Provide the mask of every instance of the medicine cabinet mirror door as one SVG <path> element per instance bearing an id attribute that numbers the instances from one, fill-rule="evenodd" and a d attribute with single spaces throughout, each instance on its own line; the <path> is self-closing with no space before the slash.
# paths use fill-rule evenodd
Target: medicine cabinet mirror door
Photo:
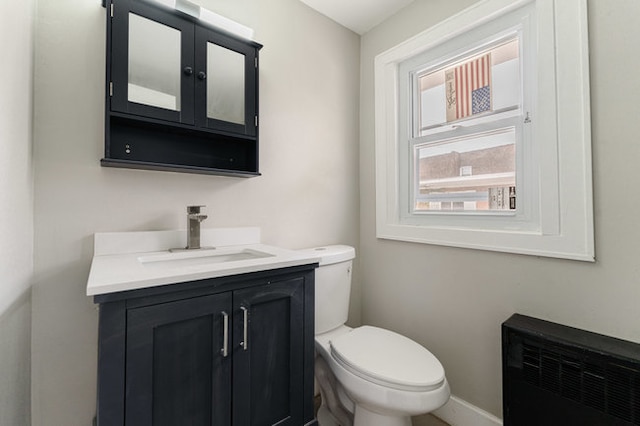
<path id="1" fill-rule="evenodd" d="M 193 44 L 194 30 L 193 24 L 177 16 L 161 12 L 157 9 L 141 2 L 131 1 L 118 2 L 114 10 L 112 40 L 112 91 L 111 110 L 120 112 L 186 124 L 194 124 L 193 98 L 194 84 L 194 48 Z"/>
<path id="2" fill-rule="evenodd" d="M 196 78 L 195 82 L 196 100 L 196 125 L 213 129 L 251 136 L 256 136 L 257 106 L 257 53 L 255 47 L 202 27 L 197 27 L 196 32 L 195 56 L 196 60 Z"/>

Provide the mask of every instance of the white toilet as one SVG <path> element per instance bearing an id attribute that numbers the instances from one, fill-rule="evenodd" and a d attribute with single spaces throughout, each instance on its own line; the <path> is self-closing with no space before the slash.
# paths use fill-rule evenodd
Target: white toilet
<path id="1" fill-rule="evenodd" d="M 444 405 L 449 400 L 450 392 L 442 365 L 427 349 L 415 342 L 395 332 L 371 326 L 352 328 L 346 326 L 349 304 L 352 262 L 355 256 L 355 249 L 349 246 L 338 245 L 312 249 L 321 259 L 315 275 L 315 345 L 317 353 L 315 371 L 316 383 L 320 389 L 322 404 L 318 413 L 319 426 L 411 426 L 411 416 L 427 413 Z"/>

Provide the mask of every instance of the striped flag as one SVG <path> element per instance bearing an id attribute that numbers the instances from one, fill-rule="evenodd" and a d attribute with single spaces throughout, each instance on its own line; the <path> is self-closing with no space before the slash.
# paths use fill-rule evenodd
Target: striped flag
<path id="1" fill-rule="evenodd" d="M 491 83 L 490 72 L 491 68 L 490 53 L 481 56 L 445 71 L 446 106 L 447 114 L 447 121 L 449 122 L 491 110 Z"/>

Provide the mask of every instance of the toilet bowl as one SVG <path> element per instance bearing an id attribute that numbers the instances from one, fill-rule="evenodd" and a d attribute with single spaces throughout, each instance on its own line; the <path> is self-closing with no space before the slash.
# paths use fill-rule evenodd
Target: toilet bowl
<path id="1" fill-rule="evenodd" d="M 411 416 L 423 414 L 439 408 L 449 400 L 450 392 L 442 364 L 427 349 L 408 338 L 392 331 L 370 326 L 351 328 L 345 325 L 348 313 L 352 261 L 356 251 L 350 246 L 329 246 L 311 250 L 321 257 L 315 278 L 316 312 L 315 346 L 316 350 L 316 381 L 322 397 L 322 404 L 318 413 L 319 426 L 411 426 Z"/>
<path id="2" fill-rule="evenodd" d="M 449 386 L 440 363 L 429 351 L 407 338 L 391 331 L 374 327 L 365 326 L 354 329 L 344 326 L 336 330 L 316 337 L 316 350 L 336 378 L 338 387 L 333 392 L 343 392 L 351 401 L 345 401 L 343 396 L 338 398 L 346 410 L 354 414 L 354 425 L 359 426 L 369 425 L 390 426 L 411 425 L 410 417 L 432 411 L 443 405 L 448 401 L 450 394 Z"/>

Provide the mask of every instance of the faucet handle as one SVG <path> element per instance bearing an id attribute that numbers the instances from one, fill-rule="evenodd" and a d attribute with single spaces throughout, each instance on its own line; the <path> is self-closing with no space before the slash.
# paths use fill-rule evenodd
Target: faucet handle
<path id="1" fill-rule="evenodd" d="M 199 214 L 201 208 L 206 207 L 206 205 L 194 205 L 190 206 L 187 206 L 187 213 L 190 214 Z"/>
<path id="2" fill-rule="evenodd" d="M 199 223 L 203 221 L 208 218 L 208 216 L 204 214 L 196 213 L 189 213 L 187 216 L 189 220 L 194 220 L 198 222 Z"/>

